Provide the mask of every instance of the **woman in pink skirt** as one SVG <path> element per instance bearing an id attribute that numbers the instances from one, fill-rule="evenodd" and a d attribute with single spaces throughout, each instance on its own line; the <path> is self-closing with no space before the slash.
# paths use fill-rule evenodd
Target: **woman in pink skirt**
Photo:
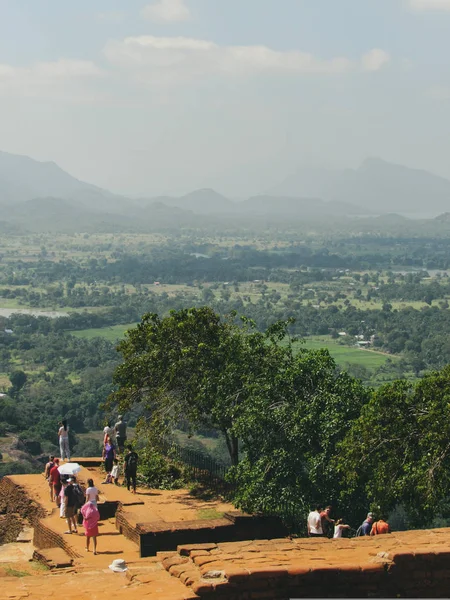
<path id="1" fill-rule="evenodd" d="M 100 517 L 99 511 L 96 506 L 93 502 L 88 502 L 81 508 L 81 512 L 83 516 L 83 527 L 85 528 L 86 544 L 86 551 L 88 551 L 89 553 L 90 539 L 93 538 L 93 552 L 95 556 L 97 553 L 97 537 L 99 534 L 98 528 L 98 524 Z"/>

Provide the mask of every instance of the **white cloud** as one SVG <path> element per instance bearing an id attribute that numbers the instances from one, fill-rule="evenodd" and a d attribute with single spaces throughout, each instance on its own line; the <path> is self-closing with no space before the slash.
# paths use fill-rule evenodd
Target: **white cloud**
<path id="1" fill-rule="evenodd" d="M 450 12 L 450 0 L 409 0 L 409 4 L 410 8 L 416 11 L 446 11 Z"/>
<path id="2" fill-rule="evenodd" d="M 391 59 L 385 51 L 378 49 L 372 50 L 357 62 L 344 57 L 338 57 L 323 59 L 306 52 L 296 50 L 288 51 L 278 51 L 265 46 L 220 46 L 211 41 L 182 37 L 168 37 L 140 36 L 126 38 L 120 41 L 110 41 L 103 50 L 110 63 L 129 70 L 141 81 L 170 83 L 183 82 L 190 79 L 218 74 L 229 76 L 259 74 L 257 73 L 303 75 L 314 74 L 337 75 L 352 71 L 378 71 Z"/>
<path id="3" fill-rule="evenodd" d="M 373 49 L 362 57 L 361 62 L 363 70 L 368 71 L 377 71 L 379 70 L 390 61 L 390 55 L 386 51 L 379 49 Z"/>
<path id="4" fill-rule="evenodd" d="M 159 0 L 158 2 L 147 5 L 143 8 L 141 13 L 144 18 L 156 22 L 166 22 L 170 23 L 174 22 L 187 21 L 190 17 L 190 13 L 189 9 L 186 5 L 184 0 Z"/>
<path id="5" fill-rule="evenodd" d="M 102 72 L 92 61 L 62 59 L 52 62 L 38 62 L 28 67 L 17 67 L 0 63 L 0 95 L 19 93 L 25 96 L 51 96 L 55 94 L 59 97 L 63 95 L 74 96 L 78 93 L 76 89 L 78 84 L 83 84 L 84 81 L 101 76 Z"/>

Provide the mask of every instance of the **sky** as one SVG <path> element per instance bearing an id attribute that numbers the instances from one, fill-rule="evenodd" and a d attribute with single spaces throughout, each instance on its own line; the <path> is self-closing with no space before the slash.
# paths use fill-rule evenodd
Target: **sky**
<path id="1" fill-rule="evenodd" d="M 367 157 L 376 157 L 450 177 L 450 0 L 76 0 L 0 0 L 0 150 L 53 161 L 75 176 L 115 192 L 132 195 L 180 194 L 206 186 L 236 198 L 265 191 L 300 167 L 355 168 Z"/>

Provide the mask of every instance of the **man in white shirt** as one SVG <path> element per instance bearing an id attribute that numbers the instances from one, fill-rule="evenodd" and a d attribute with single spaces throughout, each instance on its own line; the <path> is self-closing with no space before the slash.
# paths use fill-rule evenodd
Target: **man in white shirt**
<path id="1" fill-rule="evenodd" d="M 316 506 L 313 511 L 310 512 L 308 516 L 307 523 L 308 537 L 323 537 L 322 520 L 321 521 L 320 508 Z"/>

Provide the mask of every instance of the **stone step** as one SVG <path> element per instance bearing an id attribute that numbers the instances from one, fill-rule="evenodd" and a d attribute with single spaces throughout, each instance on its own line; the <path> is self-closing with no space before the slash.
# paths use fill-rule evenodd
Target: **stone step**
<path id="1" fill-rule="evenodd" d="M 16 542 L 25 543 L 32 543 L 34 534 L 34 529 L 30 527 L 26 526 L 25 526 L 21 532 L 19 534 L 16 539 Z"/>
<path id="2" fill-rule="evenodd" d="M 33 559 L 45 565 L 51 569 L 67 568 L 72 566 L 73 562 L 72 558 L 68 556 L 66 552 L 60 548 L 50 548 L 44 549 L 35 550 L 33 557 Z"/>

